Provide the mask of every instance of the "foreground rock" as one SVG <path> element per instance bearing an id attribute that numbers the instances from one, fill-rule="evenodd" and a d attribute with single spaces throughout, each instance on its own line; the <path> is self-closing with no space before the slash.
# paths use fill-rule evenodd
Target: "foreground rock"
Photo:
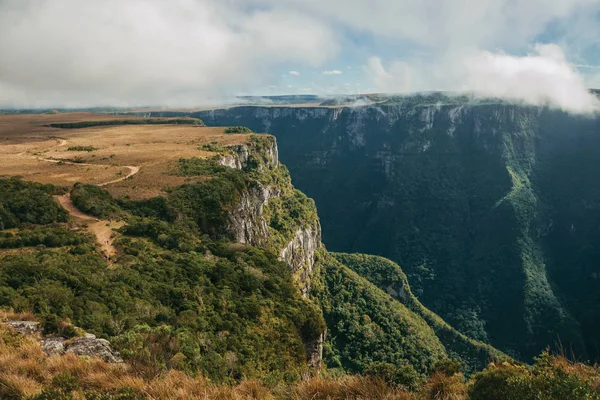
<path id="1" fill-rule="evenodd" d="M 92 334 L 87 334 L 83 337 L 79 337 L 68 339 L 61 336 L 43 336 L 41 326 L 39 322 L 31 321 L 8 321 L 2 323 L 12 328 L 22 334 L 29 335 L 40 334 L 39 341 L 44 352 L 47 356 L 60 355 L 71 353 L 80 356 L 84 356 L 102 359 L 104 361 L 110 363 L 122 363 L 123 361 L 119 353 L 111 348 L 109 341 L 97 338 Z"/>

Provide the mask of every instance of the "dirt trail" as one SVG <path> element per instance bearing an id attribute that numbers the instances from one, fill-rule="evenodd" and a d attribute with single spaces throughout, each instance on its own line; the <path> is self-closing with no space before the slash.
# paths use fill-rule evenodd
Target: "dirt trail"
<path id="1" fill-rule="evenodd" d="M 101 220 L 93 216 L 84 213 L 75 206 L 72 201 L 69 193 L 62 196 L 57 196 L 57 200 L 62 207 L 75 219 L 87 225 L 87 230 L 95 236 L 98 243 L 101 247 L 104 255 L 111 258 L 118 254 L 113 244 L 112 231 L 121 227 L 125 224 L 124 223 L 110 220 Z M 120 182 L 131 177 L 140 171 L 140 167 L 136 166 L 122 166 L 129 169 L 129 173 L 119 178 L 106 182 L 96 185 L 101 187 Z M 37 160 L 54 163 L 61 163 L 73 165 L 88 166 L 113 166 L 109 165 L 78 163 L 57 159 L 36 157 Z M 62 147 L 67 144 L 67 140 L 60 139 L 57 147 Z"/>
<path id="2" fill-rule="evenodd" d="M 120 182 L 136 174 L 140 171 L 140 167 L 134 166 L 125 166 L 123 167 L 128 168 L 130 172 L 125 176 L 108 182 L 103 183 L 96 185 L 101 187 Z"/>
<path id="3" fill-rule="evenodd" d="M 87 230 L 95 236 L 98 243 L 101 246 L 103 254 L 112 258 L 117 254 L 116 250 L 113 244 L 112 232 L 115 229 L 121 228 L 124 224 L 123 222 L 110 221 L 106 220 L 101 220 L 81 212 L 73 203 L 68 193 L 64 195 L 57 197 L 59 203 L 74 219 L 87 224 Z"/>

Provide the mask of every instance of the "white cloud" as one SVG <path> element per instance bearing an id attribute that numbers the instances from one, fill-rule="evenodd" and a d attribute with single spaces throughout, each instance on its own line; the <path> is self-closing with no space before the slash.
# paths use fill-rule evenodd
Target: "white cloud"
<path id="1" fill-rule="evenodd" d="M 590 88 L 600 89 L 600 72 L 592 72 L 594 73 L 590 73 L 583 75 L 583 77 L 586 83 L 586 86 Z"/>
<path id="2" fill-rule="evenodd" d="M 587 68 L 586 51 L 598 45 L 600 0 L 352 0 L 227 0 L 128 0 L 0 0 L 0 105 L 33 106 L 136 105 L 189 106 L 241 92 L 249 93 L 279 82 L 280 77 L 298 76 L 281 66 L 314 68 L 315 74 L 334 62 L 347 65 L 349 57 L 338 58 L 341 52 L 352 57 L 358 54 L 389 56 L 392 51 L 404 58 L 383 63 L 379 58 L 371 58 L 365 68 L 373 90 L 397 91 L 466 89 L 486 86 L 486 91 L 509 97 L 519 88 L 510 86 L 510 93 L 483 82 L 488 79 L 535 82 L 536 96 L 518 95 L 528 101 L 536 101 L 545 96 L 557 100 L 559 90 L 569 94 L 568 99 L 579 109 L 585 96 L 573 95 L 573 88 L 536 89 L 555 75 L 554 85 L 573 85 L 580 90 L 581 78 L 588 84 L 598 82 L 594 68 Z M 550 23 L 554 32 L 565 32 L 551 40 L 561 46 L 568 59 L 580 64 L 579 73 L 566 62 L 541 53 L 525 56 L 531 43 L 543 34 Z M 499 66 L 513 69 L 514 76 L 507 76 Z M 329 70 L 324 75 L 340 75 L 342 70 Z M 366 34 L 370 36 L 368 42 L 359 40 Z M 365 43 L 374 43 L 377 48 L 369 48 Z M 341 69 L 354 77 L 347 67 Z"/>
<path id="3" fill-rule="evenodd" d="M 160 0 L 132 0 L 125 2 L 118 0 L 88 1 L 76 0 L 21 0 L 17 2 L 0 1 L 0 103 L 18 106 L 89 105 L 103 104 L 126 105 L 137 104 L 192 105 L 204 100 L 245 91 L 271 83 L 269 71 L 275 64 L 292 62 L 317 67 L 336 56 L 339 50 L 334 32 L 326 25 L 309 16 L 285 9 L 261 9 L 246 13 L 221 1 L 174 0 L 167 3 Z"/>
<path id="4" fill-rule="evenodd" d="M 540 33 L 548 23 L 568 18 L 576 14 L 578 20 L 587 20 L 585 26 L 576 25 L 582 32 L 591 30 L 597 32 L 599 28 L 593 18 L 588 18 L 600 9 L 600 2 L 596 0 L 447 0 L 354 0 L 350 3 L 346 0 L 305 0 L 301 2 L 294 0 L 255 0 L 263 4 L 277 4 L 295 8 L 322 18 L 327 18 L 360 31 L 366 31 L 376 35 L 386 36 L 395 40 L 401 39 L 440 49 L 469 46 L 475 47 L 520 46 Z M 569 29 L 575 29 L 570 22 Z"/>
<path id="5" fill-rule="evenodd" d="M 549 104 L 563 109 L 570 112 L 582 113 L 600 111 L 600 103 L 597 98 L 589 93 L 582 78 L 573 66 L 566 61 L 562 49 L 555 45 L 539 45 L 535 49 L 536 53 L 523 57 L 518 57 L 502 54 L 495 54 L 488 52 L 482 52 L 475 56 L 466 60 L 466 80 L 463 85 L 463 89 L 490 96 L 513 99 L 523 101 L 529 104 L 542 105 Z"/>
<path id="6" fill-rule="evenodd" d="M 405 92 L 439 90 L 470 92 L 480 96 L 503 98 L 535 105 L 547 105 L 560 108 L 573 113 L 585 113 L 600 111 L 600 101 L 588 92 L 584 79 L 578 72 L 575 67 L 566 60 L 563 50 L 558 45 L 536 45 L 531 54 L 521 57 L 485 51 L 463 54 L 457 58 L 448 57 L 435 64 L 426 65 L 418 61 L 411 62 L 395 61 L 385 68 L 380 58 L 371 57 L 364 70 L 377 90 L 387 92 Z"/>
<path id="7" fill-rule="evenodd" d="M 301 74 L 297 71 L 292 71 L 294 70 L 288 72 L 290 76 L 291 75 L 294 76 L 298 76 Z"/>

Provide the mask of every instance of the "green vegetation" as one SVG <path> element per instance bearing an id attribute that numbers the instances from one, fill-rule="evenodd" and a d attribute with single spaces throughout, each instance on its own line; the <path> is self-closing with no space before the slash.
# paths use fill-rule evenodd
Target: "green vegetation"
<path id="1" fill-rule="evenodd" d="M 169 195 L 169 202 L 174 208 L 183 213 L 194 222 L 200 231 L 218 237 L 226 237 L 230 209 L 241 197 L 243 192 L 248 188 L 249 182 L 242 171 L 226 168 L 222 173 L 204 182 L 183 185 L 172 191 Z"/>
<path id="2" fill-rule="evenodd" d="M 61 226 L 56 227 L 44 227 L 33 229 L 22 229 L 15 232 L 0 232 L 0 248 L 15 248 L 37 246 L 41 245 L 47 247 L 58 247 L 71 246 L 83 244 L 86 240 L 84 235 L 70 231 Z"/>
<path id="3" fill-rule="evenodd" d="M 230 134 L 243 134 L 252 133 L 254 132 L 250 129 L 244 126 L 233 126 L 225 129 L 225 133 Z"/>
<path id="4" fill-rule="evenodd" d="M 493 364 L 479 374 L 466 380 L 451 363 L 440 363 L 430 375 L 418 379 L 382 364 L 374 365 L 367 376 L 316 377 L 274 385 L 256 380 L 245 380 L 235 385 L 216 384 L 201 376 L 191 376 L 173 370 L 156 376 L 144 376 L 144 370 L 135 362 L 126 365 L 109 365 L 98 359 L 68 355 L 46 357 L 33 337 L 21 335 L 0 324 L 0 398 L 22 400 L 70 400 L 74 399 L 99 400 L 170 400 L 174 399 L 295 400 L 323 399 L 338 400 L 358 399 L 369 400 L 547 400 L 559 400 L 600 399 L 597 382 L 600 378 L 600 370 L 545 353 L 536 359 L 535 365 L 531 367 L 514 363 Z M 11 318 L 23 318 L 19 315 L 8 314 Z"/>
<path id="5" fill-rule="evenodd" d="M 184 117 L 180 118 L 153 118 L 124 120 L 107 120 L 87 121 L 83 121 L 67 123 L 54 123 L 48 125 L 51 127 L 65 129 L 76 129 L 100 126 L 138 125 L 185 125 L 204 126 L 204 123 L 200 119 L 194 118 L 187 118 Z"/>
<path id="6" fill-rule="evenodd" d="M 120 210 L 117 203 L 107 191 L 95 185 L 83 184 L 78 183 L 73 186 L 70 195 L 71 199 L 76 207 L 85 213 L 101 218 L 105 218 L 112 215 L 118 214 Z"/>
<path id="7" fill-rule="evenodd" d="M 320 313 L 302 298 L 291 278 L 289 268 L 273 255 L 258 248 L 234 245 L 227 242 L 214 242 L 196 233 L 192 249 L 172 246 L 168 242 L 161 248 L 143 239 L 144 232 L 134 225 L 135 236 L 127 235 L 118 242 L 121 255 L 116 270 L 109 270 L 88 239 L 76 252 L 63 247 L 55 250 L 37 250 L 32 253 L 0 256 L 0 305 L 10 307 L 18 311 L 31 310 L 45 321 L 68 318 L 76 324 L 105 337 L 109 337 L 124 356 L 147 374 L 157 374 L 169 367 L 192 371 L 200 370 L 209 377 L 219 380 L 234 380 L 254 376 L 278 380 L 298 377 L 305 363 L 304 342 L 320 332 L 313 329 L 322 325 Z M 165 233 L 161 232 L 156 237 L 158 244 Z M 187 237 L 194 234 L 192 230 L 186 230 Z M 181 361 L 174 364 L 174 357 Z"/>
<path id="8" fill-rule="evenodd" d="M 210 142 L 212 143 L 205 144 L 201 146 L 200 147 L 201 150 L 218 153 L 218 154 L 222 154 L 230 152 L 229 148 L 223 145 L 216 142 Z"/>
<path id="9" fill-rule="evenodd" d="M 179 169 L 178 174 L 182 176 L 201 176 L 212 175 L 220 173 L 227 171 L 228 167 L 223 166 L 218 163 L 218 158 L 214 159 L 195 158 L 185 159 L 179 159 Z"/>
<path id="10" fill-rule="evenodd" d="M 533 367 L 509 363 L 494 365 L 474 376 L 469 389 L 469 399 L 476 400 L 524 400 L 547 399 L 551 400 L 574 399 L 600 399 L 600 391 L 597 384 L 600 371 L 597 366 L 593 367 L 578 363 L 573 363 L 561 357 L 552 357 L 546 352 L 536 359 Z"/>
<path id="11" fill-rule="evenodd" d="M 52 194 L 60 194 L 62 190 L 51 185 L 43 185 L 36 183 L 28 182 L 15 178 L 9 178 L 7 179 L 0 179 L 0 230 L 19 227 L 25 224 L 48 224 L 56 222 L 63 222 L 67 220 L 67 213 L 52 198 Z"/>
<path id="12" fill-rule="evenodd" d="M 82 151 L 91 152 L 97 150 L 99 150 L 98 149 L 92 146 L 72 146 L 67 148 L 68 151 Z"/>
<path id="13" fill-rule="evenodd" d="M 313 290 L 319 299 L 329 331 L 329 338 L 324 355 L 328 368 L 339 368 L 351 372 L 363 372 L 373 368 L 374 363 L 384 363 L 402 367 L 423 374 L 431 371 L 437 362 L 447 358 L 446 351 L 433 331 L 423 319 L 398 302 L 393 299 L 323 251 L 319 254 L 322 282 L 313 284 Z"/>
<path id="14" fill-rule="evenodd" d="M 403 304 L 410 310 L 423 319 L 433 330 L 445 348 L 449 357 L 460 361 L 463 372 L 471 372 L 481 370 L 492 360 L 507 360 L 506 356 L 492 347 L 471 339 L 457 331 L 437 315 L 428 309 L 413 295 L 406 276 L 399 266 L 391 261 L 381 257 L 368 255 L 358 254 L 330 253 L 334 258 L 342 264 L 368 280 L 373 284 Z"/>
<path id="15" fill-rule="evenodd" d="M 281 171 L 270 168 L 264 157 L 253 155 L 253 163 L 264 172 L 244 171 L 217 166 L 214 160 L 180 160 L 181 173 L 188 176 L 205 175 L 208 179 L 174 188 L 165 197 L 139 201 L 113 199 L 104 189 L 92 185 L 76 184 L 71 191 L 72 202 L 83 212 L 102 218 L 113 215 L 121 216 L 128 221 L 115 243 L 119 253 L 114 269 L 108 269 L 89 237 L 58 228 L 47 228 L 3 234 L 0 243 L 8 247 L 41 244 L 47 246 L 32 249 L 24 254 L 0 253 L 0 306 L 10 307 L 17 311 L 32 311 L 51 328 L 59 319 L 70 319 L 73 323 L 110 340 L 142 375 L 150 377 L 172 368 L 190 372 L 200 371 L 211 379 L 228 382 L 254 377 L 273 382 L 296 380 L 307 371 L 305 343 L 313 342 L 326 328 L 320 310 L 311 302 L 303 299 L 289 267 L 277 259 L 277 253 L 265 248 L 231 243 L 228 229 L 230 214 L 243 195 L 261 185 L 259 178 L 268 181 L 277 191 L 294 193 L 287 174 L 280 180 Z M 24 185 L 19 179 L 2 184 Z M 303 221 L 300 208 L 296 213 L 299 225 Z M 257 148 L 264 137 L 252 143 Z"/>

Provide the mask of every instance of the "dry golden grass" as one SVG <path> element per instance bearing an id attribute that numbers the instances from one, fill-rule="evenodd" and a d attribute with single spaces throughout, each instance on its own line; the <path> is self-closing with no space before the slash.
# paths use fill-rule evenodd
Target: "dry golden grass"
<path id="1" fill-rule="evenodd" d="M 66 129 L 52 128 L 44 125 L 53 123 L 116 119 L 134 119 L 131 117 L 84 113 L 70 113 L 53 115 L 0 115 L 0 175 L 21 176 L 27 180 L 64 186 L 70 186 L 76 182 L 95 184 L 111 181 L 127 174 L 127 166 L 140 166 L 140 172 L 129 179 L 104 187 L 115 197 L 128 196 L 134 199 L 150 198 L 161 194 L 163 189 L 180 185 L 185 182 L 187 178 L 172 176 L 178 158 L 205 157 L 213 154 L 199 149 L 201 145 L 216 142 L 225 146 L 247 142 L 250 135 L 224 134 L 225 128 L 198 127 L 187 125 L 135 125 L 94 127 L 79 129 Z M 92 146 L 98 149 L 91 152 L 67 150 L 73 146 Z M 42 159 L 63 160 L 79 160 L 81 164 L 53 163 Z"/>
<path id="2" fill-rule="evenodd" d="M 381 380 L 358 376 L 348 376 L 340 379 L 330 379 L 317 377 L 301 382 L 292 388 L 288 398 L 295 400 L 345 400 L 350 399 L 373 400 L 410 400 L 414 399 L 411 394 L 398 389 L 391 388 Z"/>
<path id="3" fill-rule="evenodd" d="M 273 400 L 277 399 L 294 400 L 350 400 L 416 400 L 411 394 L 390 387 L 380 380 L 363 377 L 346 377 L 335 379 L 316 377 L 287 386 L 269 388 L 255 380 L 245 380 L 234 386 L 211 383 L 201 376 L 191 376 L 178 371 L 172 370 L 152 378 L 143 378 L 127 364 L 109 364 L 99 359 L 81 357 L 71 354 L 49 357 L 44 354 L 36 337 L 18 334 L 11 328 L 0 324 L 0 399 L 18 398 L 35 395 L 52 386 L 57 378 L 68 377 L 76 382 L 78 386 L 73 393 L 74 399 L 85 399 L 85 392 L 110 393 L 126 388 L 134 391 L 151 400 L 206 400 L 210 399 L 237 400 Z M 31 315 L 1 311 L 0 317 L 4 320 L 21 319 L 29 319 Z"/>
<path id="4" fill-rule="evenodd" d="M 5 399 L 19 398 L 32 396 L 38 394 L 42 391 L 42 385 L 34 380 L 17 374 L 0 373 L 0 398 Z"/>
<path id="5" fill-rule="evenodd" d="M 448 376 L 442 373 L 438 373 L 429 378 L 423 390 L 424 400 L 465 400 L 467 397 L 467 387 L 462 374 L 456 374 L 452 376 Z"/>
<path id="6" fill-rule="evenodd" d="M 0 322 L 7 321 L 37 321 L 37 317 L 31 312 L 26 312 L 16 313 L 12 311 L 8 310 L 0 309 Z"/>

